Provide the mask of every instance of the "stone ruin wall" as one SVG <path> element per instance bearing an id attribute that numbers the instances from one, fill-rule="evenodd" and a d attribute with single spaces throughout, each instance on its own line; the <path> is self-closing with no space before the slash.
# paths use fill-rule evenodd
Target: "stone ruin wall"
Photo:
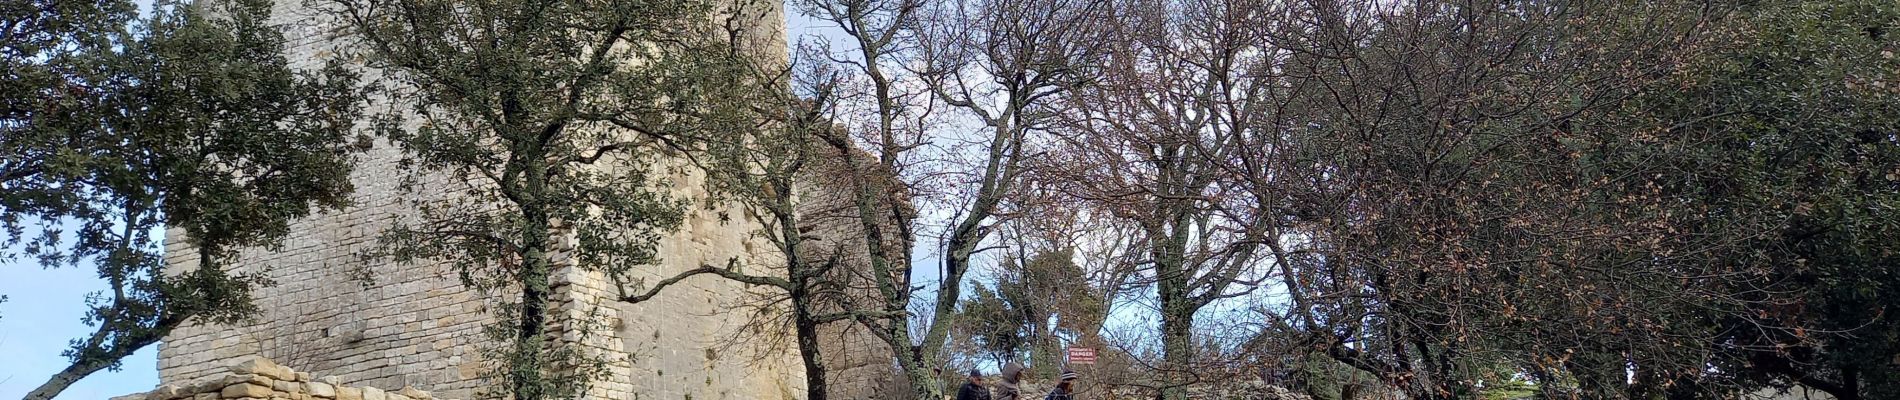
<path id="1" fill-rule="evenodd" d="M 226 366 L 222 374 L 181 384 L 163 385 L 151 391 L 115 397 L 110 400 L 214 400 L 223 399 L 246 400 L 438 400 L 430 392 L 411 387 L 387 390 L 371 386 L 350 386 L 334 375 L 315 379 L 308 373 L 281 366 L 267 359 L 253 358 Z"/>
<path id="2" fill-rule="evenodd" d="M 381 143 L 363 156 L 351 177 L 356 187 L 351 208 L 317 214 L 295 223 L 280 248 L 247 250 L 234 264 L 233 271 L 266 275 L 275 283 L 255 291 L 259 315 L 236 325 L 192 325 L 179 328 L 161 342 L 158 366 L 162 383 L 169 385 L 222 379 L 231 363 L 267 358 L 312 374 L 372 387 L 426 389 L 449 397 L 473 398 L 482 384 L 480 351 L 491 304 L 461 285 L 447 264 L 367 264 L 357 255 L 373 247 L 379 233 L 393 221 L 414 216 L 411 196 L 440 199 L 454 196 L 438 187 L 407 194 L 400 187 L 400 152 L 390 143 Z M 595 384 L 589 398 L 634 399 L 792 399 L 803 394 L 803 373 L 786 326 L 782 338 L 743 337 L 736 331 L 751 315 L 740 310 L 755 294 L 739 283 L 711 277 L 689 279 L 646 303 L 618 303 L 605 279 L 590 273 L 571 270 L 558 272 L 554 282 L 560 312 L 600 323 L 594 332 L 566 332 L 562 339 L 582 343 L 615 358 L 609 380 Z M 678 231 L 661 242 L 662 264 L 645 271 L 650 282 L 705 263 L 720 264 L 731 257 L 770 263 L 770 245 L 752 236 L 759 225 L 734 212 L 729 222 L 703 207 L 694 207 Z M 834 399 L 883 398 L 875 393 L 895 383 L 886 348 L 850 322 L 838 322 L 824 327 Z M 279 1 L 274 18 L 288 26 L 294 59 L 309 67 L 333 50 L 332 32 L 318 15 L 290 0 Z M 173 269 L 196 267 L 195 251 L 181 240 L 167 240 L 167 261 Z M 676 196 L 692 198 L 703 196 L 701 175 L 685 172 L 666 187 Z M 830 216 L 812 228 L 849 239 L 856 220 Z M 836 206 L 832 200 L 800 207 L 814 211 Z M 814 182 L 810 186 L 821 193 L 836 182 Z M 764 21 L 783 21 L 775 7 Z"/>

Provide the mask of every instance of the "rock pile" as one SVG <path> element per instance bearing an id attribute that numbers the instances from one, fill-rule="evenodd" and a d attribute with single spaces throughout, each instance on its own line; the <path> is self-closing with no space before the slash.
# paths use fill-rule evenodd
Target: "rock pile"
<path id="1" fill-rule="evenodd" d="M 367 386 L 359 387 L 344 386 L 338 378 L 331 376 L 313 380 L 308 373 L 295 371 L 258 356 L 229 366 L 227 375 L 198 380 L 182 385 L 162 385 L 153 391 L 111 398 L 114 400 L 208 400 L 227 399 L 250 400 L 437 400 L 427 392 L 411 387 L 390 391 Z"/>

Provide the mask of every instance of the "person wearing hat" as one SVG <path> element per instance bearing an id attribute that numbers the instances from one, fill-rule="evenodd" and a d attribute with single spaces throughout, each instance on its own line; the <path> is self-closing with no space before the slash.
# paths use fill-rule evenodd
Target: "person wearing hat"
<path id="1" fill-rule="evenodd" d="M 1020 391 L 1020 382 L 1025 369 L 1021 364 L 1013 361 L 1008 363 L 1001 369 L 1000 374 L 1001 378 L 996 387 L 994 400 L 1022 400 L 1022 395 Z"/>
<path id="2" fill-rule="evenodd" d="M 1055 388 L 1046 396 L 1044 400 L 1073 400 L 1072 394 L 1074 382 L 1078 377 L 1077 373 L 1071 370 L 1065 369 L 1061 373 L 1059 382 Z"/>
<path id="3" fill-rule="evenodd" d="M 955 400 L 991 400 L 991 394 L 989 389 L 983 385 L 983 377 L 980 370 L 973 368 L 970 372 L 966 383 L 959 388 Z"/>

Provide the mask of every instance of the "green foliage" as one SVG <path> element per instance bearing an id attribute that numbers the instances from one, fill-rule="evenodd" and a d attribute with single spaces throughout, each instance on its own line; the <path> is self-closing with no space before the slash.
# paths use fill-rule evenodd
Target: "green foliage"
<path id="1" fill-rule="evenodd" d="M 1303 388 L 1303 393 L 1317 400 L 1353 400 L 1360 397 L 1356 394 L 1372 392 L 1368 388 L 1377 385 L 1380 379 L 1367 372 L 1358 370 L 1327 357 L 1316 354 L 1308 354 L 1293 364 L 1290 370 L 1293 386 Z"/>
<path id="2" fill-rule="evenodd" d="M 1076 336 L 1075 326 L 1095 326 L 1082 321 L 1095 321 L 1102 305 L 1089 295 L 1086 274 L 1072 261 L 1073 251 L 1061 250 L 1038 253 L 1020 261 L 1012 259 L 1003 263 L 991 287 L 979 285 L 962 302 L 957 315 L 958 323 L 974 342 L 998 361 L 1014 361 L 1027 354 L 1028 366 L 1040 376 L 1055 376 L 1062 364 L 1063 335 Z"/>
<path id="3" fill-rule="evenodd" d="M 1743 310 L 1757 319 L 1716 319 L 1709 328 L 1724 332 L 1712 343 L 1719 367 L 1735 373 L 1704 377 L 1704 385 L 1775 386 L 1798 383 L 1838 394 L 1878 398 L 1900 395 L 1900 370 L 1891 365 L 1900 328 L 1887 314 L 1900 300 L 1898 247 L 1891 239 L 1900 229 L 1900 121 L 1892 117 L 1900 112 L 1900 38 L 1891 33 L 1900 26 L 1900 3 L 1844 0 L 1820 2 L 1766 2 L 1742 10 L 1734 43 L 1685 69 L 1666 89 L 1635 100 L 1623 116 L 1657 127 L 1675 120 L 1667 134 L 1651 141 L 1630 143 L 1604 159 L 1611 164 L 1658 163 L 1665 189 L 1697 202 L 1697 214 L 1680 213 L 1685 234 L 1727 237 L 1742 243 L 1718 261 L 1745 267 L 1767 293 L 1748 296 Z"/>
<path id="4" fill-rule="evenodd" d="M 1664 2 L 1511 9 L 1446 5 L 1472 14 L 1424 14 L 1416 24 L 1378 31 L 1346 61 L 1315 60 L 1314 84 L 1347 84 L 1299 106 L 1314 108 L 1295 159 L 1328 165 L 1300 197 L 1320 210 L 1311 219 L 1324 256 L 1297 269 L 1295 281 L 1356 295 L 1321 299 L 1306 322 L 1320 325 L 1333 357 L 1380 376 L 1420 398 L 1459 397 L 1499 366 L 1534 378 L 1541 396 L 1594 398 L 1728 396 L 1739 391 L 1797 383 L 1850 395 L 1880 397 L 1893 379 L 1891 325 L 1882 317 L 1894 287 L 1892 242 L 1871 239 L 1894 234 L 1900 158 L 1896 72 L 1893 3 L 1845 0 L 1825 2 L 1762 2 L 1726 10 Z M 1509 16 L 1480 30 L 1448 29 L 1467 17 Z M 1460 43 L 1513 43 L 1506 47 L 1463 47 Z M 1431 85 L 1416 85 L 1416 76 L 1434 76 Z"/>
<path id="5" fill-rule="evenodd" d="M 997 360 L 1012 360 L 1019 356 L 1018 351 L 1023 344 L 1022 322 L 1010 309 L 1010 305 L 993 290 L 985 286 L 978 285 L 974 289 L 959 308 L 958 318 L 963 322 L 960 330 L 969 335 L 974 344 Z"/>
<path id="6" fill-rule="evenodd" d="M 82 194 L 60 186 L 84 173 L 84 154 L 73 150 L 99 140 L 87 117 L 73 113 L 99 101 L 76 82 L 82 75 L 93 76 L 93 67 L 110 61 L 112 43 L 126 39 L 126 27 L 137 15 L 130 1 L 102 0 L 95 2 L 41 0 L 9 2 L 0 6 L 0 18 L 18 23 L 0 42 L 0 68 L 4 68 L 5 79 L 0 79 L 0 157 L 0 205 L 0 228 L 5 228 L 6 248 L 11 249 L 30 239 L 57 240 L 25 237 L 25 224 L 33 223 L 38 215 L 68 215 L 83 202 Z M 35 248 L 57 245 L 43 242 L 30 244 Z"/>
<path id="7" fill-rule="evenodd" d="M 1509 400 L 1532 399 L 1538 392 L 1538 386 L 1520 379 L 1513 379 L 1491 382 L 1480 392 L 1479 398 L 1485 400 Z"/>
<path id="8" fill-rule="evenodd" d="M 1 7 L 22 30 L 8 34 L 3 45 L 8 78 L 0 139 L 1 209 L 9 245 L 26 241 L 25 252 L 50 266 L 90 261 L 111 286 L 109 292 L 93 296 L 86 321 L 99 329 L 90 337 L 77 339 L 66 353 L 74 363 L 28 397 L 45 399 L 94 370 L 116 366 L 119 359 L 153 342 L 183 323 L 232 322 L 255 312 L 249 289 L 264 282 L 257 275 L 228 273 L 222 264 L 244 247 L 273 246 L 287 233 L 290 222 L 318 208 L 340 208 L 347 203 L 353 154 L 363 149 L 349 132 L 362 101 L 355 74 L 334 63 L 314 71 L 294 70 L 283 54 L 285 41 L 278 27 L 267 23 L 270 1 L 247 0 L 191 5 L 158 3 L 149 18 L 137 20 L 130 1 L 13 3 Z M 197 254 L 196 265 L 164 272 L 161 231 L 168 227 L 179 230 Z M 40 235 L 26 235 L 23 227 L 32 220 L 40 224 Z"/>

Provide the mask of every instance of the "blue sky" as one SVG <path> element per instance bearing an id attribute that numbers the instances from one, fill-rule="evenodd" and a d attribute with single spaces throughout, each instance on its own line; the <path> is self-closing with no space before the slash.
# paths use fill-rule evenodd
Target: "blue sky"
<path id="1" fill-rule="evenodd" d="M 103 290 L 107 287 L 90 265 L 45 269 L 32 260 L 8 260 L 0 268 L 0 293 L 9 297 L 5 303 L 0 303 L 0 399 L 13 399 L 22 397 L 69 363 L 61 354 L 69 340 L 87 335 L 91 330 L 80 320 L 86 311 L 85 300 L 88 293 Z M 58 399 L 101 399 L 149 390 L 157 385 L 156 346 L 139 351 L 125 361 L 120 371 L 101 371 L 81 380 L 61 394 Z"/>
<path id="2" fill-rule="evenodd" d="M 0 304 L 0 399 L 21 398 L 70 363 L 62 354 L 70 340 L 89 335 L 92 329 L 81 320 L 87 310 L 86 301 L 88 294 L 108 289 L 107 283 L 99 277 L 91 263 L 47 269 L 32 259 L 0 260 L 0 295 L 8 298 Z M 92 374 L 67 388 L 56 399 L 101 399 L 150 390 L 157 385 L 156 345 L 140 350 L 124 360 L 119 370 L 105 370 Z M 151 9 L 152 0 L 132 0 L 143 14 Z M 39 233 L 28 230 L 28 238 Z M 19 249 L 0 249 L 3 253 Z"/>

